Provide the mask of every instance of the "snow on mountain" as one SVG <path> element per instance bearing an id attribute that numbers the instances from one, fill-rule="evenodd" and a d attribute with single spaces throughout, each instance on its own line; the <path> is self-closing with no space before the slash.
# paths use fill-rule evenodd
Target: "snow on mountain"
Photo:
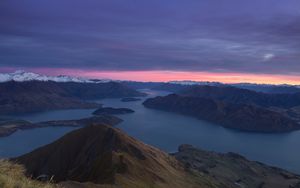
<path id="1" fill-rule="evenodd" d="M 217 82 L 204 82 L 196 81 L 185 80 L 181 81 L 173 81 L 167 82 L 171 84 L 186 85 L 206 85 L 215 86 L 220 85 L 223 83 Z"/>
<path id="2" fill-rule="evenodd" d="M 31 81 L 45 81 L 64 82 L 68 82 L 87 83 L 104 83 L 112 81 L 110 80 L 93 80 L 84 78 L 67 76 L 66 75 L 54 76 L 48 76 L 30 72 L 26 72 L 21 70 L 19 70 L 13 73 L 0 73 L 0 83 L 3 82 L 14 81 L 18 82 Z"/>
<path id="3" fill-rule="evenodd" d="M 173 81 L 167 82 L 171 84 L 186 85 L 204 85 L 215 86 L 226 85 L 238 87 L 242 88 L 243 87 L 252 87 L 256 86 L 263 87 L 275 87 L 279 86 L 288 87 L 295 87 L 300 88 L 300 85 L 296 85 L 282 84 L 277 85 L 273 84 L 265 84 L 247 83 L 239 83 L 227 84 L 219 82 L 215 82 L 201 81 L 196 81 L 185 80 L 181 81 Z"/>

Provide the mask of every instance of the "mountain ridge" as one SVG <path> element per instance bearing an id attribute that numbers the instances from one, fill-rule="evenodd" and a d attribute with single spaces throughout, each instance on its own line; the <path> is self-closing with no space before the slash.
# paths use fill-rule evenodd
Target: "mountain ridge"
<path id="1" fill-rule="evenodd" d="M 279 94 L 270 94 L 259 92 L 254 91 L 246 89 L 238 88 L 231 86 L 194 86 L 185 88 L 177 92 L 177 94 L 184 96 L 198 97 L 202 97 L 214 99 L 226 102 L 255 105 L 265 107 L 276 107 L 289 108 L 294 107 L 300 105 L 300 93 L 295 93 L 289 94 L 291 93 Z"/>
<path id="2" fill-rule="evenodd" d="M 147 99 L 143 104 L 145 107 L 150 108 L 183 114 L 183 115 L 187 115 L 215 123 L 224 127 L 229 128 L 235 129 L 243 131 L 260 132 L 268 133 L 273 132 L 288 132 L 300 129 L 300 124 L 293 120 L 277 112 L 272 111 L 264 108 L 252 105 L 246 104 L 235 104 L 217 100 L 209 98 L 200 97 L 182 96 L 176 94 L 172 94 L 167 96 L 162 97 L 158 97 Z"/>
<path id="3" fill-rule="evenodd" d="M 12 81 L 20 82 L 33 81 L 45 81 L 64 82 L 68 82 L 87 83 L 103 83 L 110 82 L 113 80 L 106 79 L 96 80 L 78 77 L 74 77 L 65 75 L 53 76 L 49 76 L 31 72 L 27 72 L 23 70 L 18 70 L 12 73 L 0 73 L 0 83 Z"/>
<path id="4" fill-rule="evenodd" d="M 35 150 L 27 154 L 11 160 L 20 164 L 24 165 L 27 170 L 27 175 L 35 178 L 43 174 L 51 177 L 56 182 L 73 181 L 82 183 L 87 182 L 106 185 L 122 185 L 122 187 L 131 188 L 150 187 L 165 188 L 198 187 L 189 175 L 188 177 L 182 166 L 175 158 L 171 157 L 166 153 L 143 143 L 123 133 L 118 129 L 102 124 L 98 124 L 79 129 L 67 134 L 58 140 L 50 144 Z M 203 187 L 207 187 L 202 181 Z"/>

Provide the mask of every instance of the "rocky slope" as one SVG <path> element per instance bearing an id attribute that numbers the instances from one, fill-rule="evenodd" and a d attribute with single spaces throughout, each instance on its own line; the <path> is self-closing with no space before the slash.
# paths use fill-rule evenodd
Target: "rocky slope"
<path id="1" fill-rule="evenodd" d="M 210 152 L 195 148 L 189 145 L 183 145 L 179 147 L 179 151 L 173 155 L 180 161 L 185 165 L 186 169 L 192 173 L 199 173 L 204 174 L 219 182 L 220 182 L 222 188 L 300 188 L 300 176 L 286 171 L 278 168 L 268 166 L 258 162 L 250 161 L 245 158 L 244 157 L 234 153 L 220 154 L 221 153 Z"/>
<path id="2" fill-rule="evenodd" d="M 111 82 L 103 83 L 87 83 L 67 82 L 37 81 L 19 82 L 11 81 L 9 82 L 0 83 L 0 115 L 44 111 L 48 110 L 61 109 L 84 108 L 96 108 L 100 106 L 94 103 L 83 101 L 86 100 L 90 100 L 111 97 L 109 98 L 119 97 L 140 96 L 145 95 L 118 83 Z"/>
<path id="3" fill-rule="evenodd" d="M 244 104 L 233 104 L 207 98 L 199 97 L 193 97 L 181 96 L 174 94 L 163 97 L 159 97 L 148 99 L 143 103 L 145 107 L 151 108 L 174 112 L 192 116 L 201 119 L 216 123 L 225 127 L 230 128 L 246 131 L 265 132 L 286 132 L 300 129 L 300 125 L 295 121 L 279 113 L 266 109 L 252 105 Z"/>

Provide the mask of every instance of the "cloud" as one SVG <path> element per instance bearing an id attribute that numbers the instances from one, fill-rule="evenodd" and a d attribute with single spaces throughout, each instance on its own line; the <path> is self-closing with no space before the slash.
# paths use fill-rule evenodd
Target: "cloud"
<path id="1" fill-rule="evenodd" d="M 263 58 L 265 61 L 272 60 L 270 59 L 274 58 L 275 55 L 270 53 L 266 54 L 264 54 Z"/>
<path id="2" fill-rule="evenodd" d="M 300 71 L 299 56 L 300 44 L 300 15 L 297 9 L 300 5 L 298 0 L 256 0 L 251 1 L 232 0 L 230 4 L 226 1 L 208 0 L 191 0 L 187 3 L 179 0 L 154 1 L 138 0 L 121 1 L 115 0 L 106 0 L 100 1 L 88 0 L 84 1 L 76 0 L 62 0 L 58 1 L 48 0 L 41 1 L 29 0 L 22 2 L 14 0 L 0 2 L 0 66 L 10 67 L 69 68 L 104 70 L 159 70 L 229 72 L 263 73 L 272 74 L 296 74 Z M 272 61 L 271 65 L 265 61 Z"/>

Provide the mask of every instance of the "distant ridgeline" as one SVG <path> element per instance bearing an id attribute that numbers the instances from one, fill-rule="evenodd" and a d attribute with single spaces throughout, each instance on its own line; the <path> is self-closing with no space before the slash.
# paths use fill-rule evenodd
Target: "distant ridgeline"
<path id="1" fill-rule="evenodd" d="M 194 85 L 192 86 L 185 86 L 175 94 L 163 97 L 157 97 L 152 99 L 148 99 L 143 103 L 146 107 L 179 113 L 192 116 L 215 123 L 219 124 L 225 127 L 246 131 L 263 132 L 286 132 L 300 129 L 300 93 L 270 94 L 243 89 L 230 86 L 206 86 Z"/>
<path id="2" fill-rule="evenodd" d="M 230 84 L 226 84 L 218 82 L 205 82 L 185 81 L 171 81 L 171 82 L 156 84 L 158 85 L 153 85 L 153 89 L 173 92 L 177 92 L 184 89 L 189 88 L 193 86 L 215 86 L 230 87 L 230 86 L 242 89 L 245 89 L 258 92 L 273 94 L 289 94 L 296 93 L 300 92 L 300 86 L 298 85 L 287 85 L 283 84 L 283 85 L 262 84 L 242 83 Z"/>

